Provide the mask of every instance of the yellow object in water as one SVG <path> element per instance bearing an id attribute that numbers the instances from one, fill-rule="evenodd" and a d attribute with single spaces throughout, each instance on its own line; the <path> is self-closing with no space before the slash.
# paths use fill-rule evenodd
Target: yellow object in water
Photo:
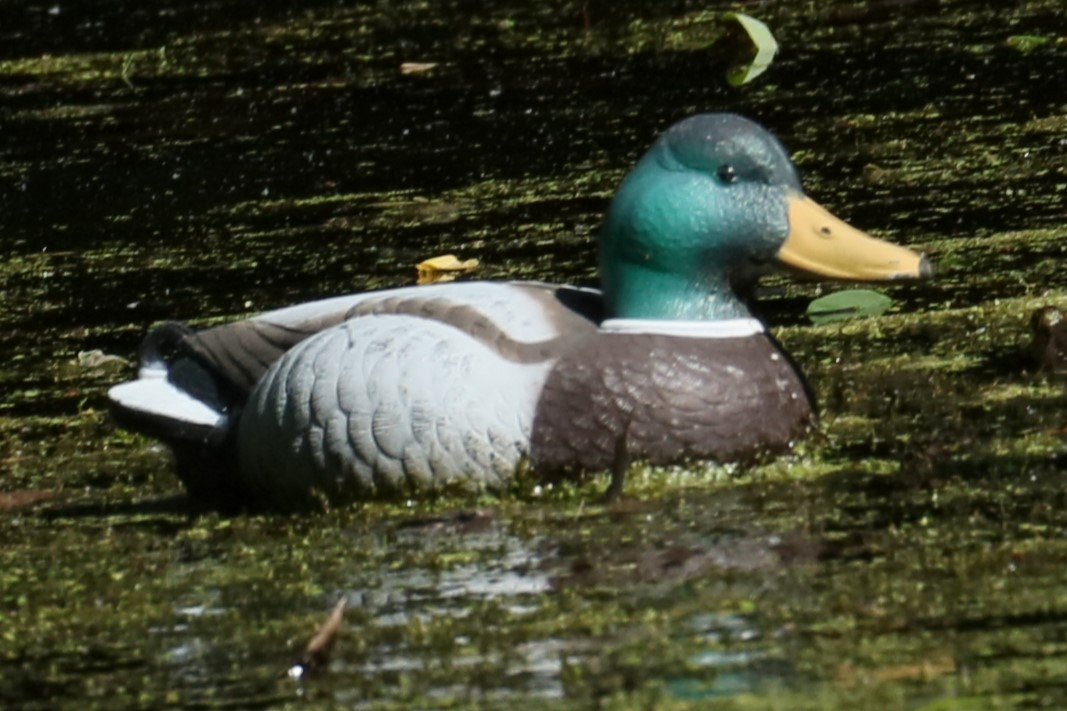
<path id="1" fill-rule="evenodd" d="M 460 261 L 455 255 L 449 254 L 428 259 L 416 265 L 417 273 L 417 284 L 422 285 L 453 281 L 461 273 L 472 271 L 479 266 L 479 262 L 476 258 Z"/>

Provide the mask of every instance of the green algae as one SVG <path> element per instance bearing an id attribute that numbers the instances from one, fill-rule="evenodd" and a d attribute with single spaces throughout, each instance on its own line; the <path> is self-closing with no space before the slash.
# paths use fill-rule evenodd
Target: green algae
<path id="1" fill-rule="evenodd" d="M 2 178 L 24 201 L 13 201 L 3 217 L 0 293 L 0 492 L 47 491 L 53 499 L 0 513 L 0 702 L 11 707 L 310 706 L 450 706 L 832 708 L 1063 706 L 1065 697 L 1064 380 L 1038 372 L 1029 352 L 1029 313 L 1044 305 L 1066 306 L 1061 42 L 1026 51 L 1002 49 L 1011 36 L 1045 35 L 1060 10 L 1056 2 L 1024 2 L 1002 9 L 961 0 L 894 14 L 891 3 L 768 4 L 760 12 L 782 41 L 783 53 L 757 86 L 735 93 L 710 77 L 705 48 L 717 8 L 618 4 L 616 8 L 478 6 L 452 13 L 421 2 L 397 7 L 219 8 L 184 30 L 162 13 L 137 46 L 35 46 L 16 29 L 1 68 Z M 890 287 L 898 311 L 857 323 L 807 326 L 802 311 L 820 287 L 771 278 L 759 291 L 761 313 L 807 375 L 823 411 L 818 430 L 785 457 L 746 465 L 632 469 L 623 503 L 595 505 L 606 478 L 555 488 L 528 482 L 503 499 L 379 502 L 307 517 L 223 517 L 188 512 L 164 451 L 109 424 L 104 393 L 124 369 L 79 365 L 78 352 L 98 349 L 130 359 L 145 327 L 171 317 L 203 325 L 318 295 L 411 283 L 416 262 L 443 247 L 482 260 L 480 276 L 586 282 L 594 278 L 593 233 L 613 186 L 657 131 L 684 113 L 715 108 L 741 111 L 769 124 L 797 154 L 809 192 L 860 226 L 927 251 L 939 267 L 934 283 Z M 340 593 L 351 597 L 344 630 L 327 673 L 298 685 L 282 676 Z M 403 61 L 439 62 L 428 75 L 404 77 Z"/>

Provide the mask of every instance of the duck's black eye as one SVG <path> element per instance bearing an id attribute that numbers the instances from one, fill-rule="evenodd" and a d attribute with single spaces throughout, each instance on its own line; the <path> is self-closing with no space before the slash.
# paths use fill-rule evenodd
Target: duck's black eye
<path id="1" fill-rule="evenodd" d="M 717 176 L 722 183 L 729 184 L 736 182 L 737 178 L 736 172 L 732 165 L 724 164 L 717 169 Z"/>

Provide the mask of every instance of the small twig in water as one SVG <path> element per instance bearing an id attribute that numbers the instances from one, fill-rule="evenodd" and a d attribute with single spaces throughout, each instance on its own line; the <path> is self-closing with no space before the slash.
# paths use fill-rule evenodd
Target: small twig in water
<path id="1" fill-rule="evenodd" d="M 335 641 L 343 621 L 343 614 L 347 604 L 347 595 L 344 595 L 336 604 L 327 620 L 318 630 L 309 642 L 299 661 L 288 670 L 288 675 L 292 678 L 298 679 L 303 677 L 307 674 L 324 668 L 328 662 Z"/>

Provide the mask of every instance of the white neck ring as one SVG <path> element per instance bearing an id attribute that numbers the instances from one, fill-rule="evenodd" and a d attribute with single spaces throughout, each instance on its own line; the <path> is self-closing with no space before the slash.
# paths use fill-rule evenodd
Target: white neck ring
<path id="1" fill-rule="evenodd" d="M 601 332 L 610 333 L 664 335 L 697 338 L 742 338 L 764 333 L 766 329 L 759 320 L 752 318 L 743 318 L 708 321 L 702 320 L 670 320 L 614 318 L 603 321 L 599 327 Z"/>

